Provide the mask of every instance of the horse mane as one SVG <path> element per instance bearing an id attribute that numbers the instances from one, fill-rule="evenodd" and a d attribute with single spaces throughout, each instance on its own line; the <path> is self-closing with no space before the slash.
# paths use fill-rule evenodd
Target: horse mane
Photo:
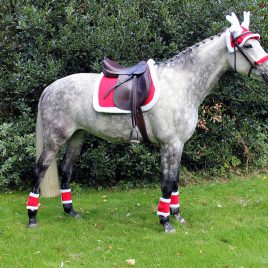
<path id="1" fill-rule="evenodd" d="M 209 41 L 213 40 L 222 36 L 222 34 L 226 31 L 224 31 L 217 34 L 207 38 L 191 46 L 180 52 L 171 58 L 167 60 L 163 61 L 156 62 L 157 65 L 164 64 L 162 65 L 168 64 L 175 61 L 185 61 L 183 60 L 197 48 L 201 48 L 200 47 L 205 44 Z"/>

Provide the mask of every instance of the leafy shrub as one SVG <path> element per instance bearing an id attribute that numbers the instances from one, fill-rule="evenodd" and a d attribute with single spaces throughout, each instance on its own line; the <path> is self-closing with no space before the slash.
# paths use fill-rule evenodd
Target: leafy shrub
<path id="1" fill-rule="evenodd" d="M 28 117 L 25 116 L 12 123 L 3 123 L 0 127 L 0 156 L 1 154 L 0 163 L 0 189 L 12 188 L 16 188 L 20 189 L 24 188 L 28 186 L 32 183 L 32 167 L 35 160 L 34 138 L 33 129 L 33 121 Z"/>
<path id="2" fill-rule="evenodd" d="M 90 186 L 98 187 L 103 186 L 105 187 L 120 184 L 124 181 L 128 186 L 132 186 L 146 184 L 152 182 L 160 182 L 159 160 L 160 161 L 158 148 L 149 147 L 149 148 L 142 145 L 117 145 L 104 141 L 98 139 L 94 137 L 90 136 L 87 141 L 84 147 L 81 158 L 74 173 L 74 179 Z"/>

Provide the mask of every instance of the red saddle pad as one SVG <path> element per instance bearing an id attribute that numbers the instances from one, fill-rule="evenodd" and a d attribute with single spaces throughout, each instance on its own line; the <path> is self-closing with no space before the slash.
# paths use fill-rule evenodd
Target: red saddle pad
<path id="1" fill-rule="evenodd" d="M 102 74 L 100 74 L 100 78 L 97 86 L 95 89 L 93 105 L 94 105 L 94 109 L 99 112 L 114 113 L 130 113 L 131 111 L 122 110 L 116 107 L 114 103 L 113 98 L 114 92 L 116 89 L 110 92 L 106 98 L 104 98 L 104 97 L 109 90 L 116 84 L 117 80 L 117 78 L 110 78 L 106 77 Z M 156 95 L 156 90 L 153 79 L 152 80 L 151 69 L 150 72 L 150 91 L 148 97 L 142 107 L 142 111 L 146 111 L 152 108 L 156 103 L 159 97 L 157 93 Z"/>

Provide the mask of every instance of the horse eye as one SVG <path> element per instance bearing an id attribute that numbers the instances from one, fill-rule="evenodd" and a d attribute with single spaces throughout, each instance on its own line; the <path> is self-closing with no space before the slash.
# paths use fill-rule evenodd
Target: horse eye
<path id="1" fill-rule="evenodd" d="M 247 49 L 253 48 L 252 47 L 252 45 L 250 44 L 246 44 L 243 46 Z"/>

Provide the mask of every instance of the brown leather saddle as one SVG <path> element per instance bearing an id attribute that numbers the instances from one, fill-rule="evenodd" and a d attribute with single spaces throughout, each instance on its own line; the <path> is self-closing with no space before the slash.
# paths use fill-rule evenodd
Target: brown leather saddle
<path id="1" fill-rule="evenodd" d="M 130 138 L 131 142 L 139 142 L 138 136 L 137 125 L 139 129 L 144 141 L 147 142 L 149 141 L 144 120 L 142 112 L 141 107 L 144 103 L 148 97 L 150 89 L 150 79 L 149 68 L 146 62 L 142 61 L 135 65 L 131 67 L 124 67 L 120 65 L 116 62 L 106 57 L 103 62 L 103 72 L 104 76 L 109 77 L 118 77 L 117 83 L 111 88 L 109 90 L 104 97 L 105 99 L 113 90 L 114 92 L 113 99 L 115 106 L 123 110 L 131 111 L 131 114 L 133 130 L 131 131 Z"/>

